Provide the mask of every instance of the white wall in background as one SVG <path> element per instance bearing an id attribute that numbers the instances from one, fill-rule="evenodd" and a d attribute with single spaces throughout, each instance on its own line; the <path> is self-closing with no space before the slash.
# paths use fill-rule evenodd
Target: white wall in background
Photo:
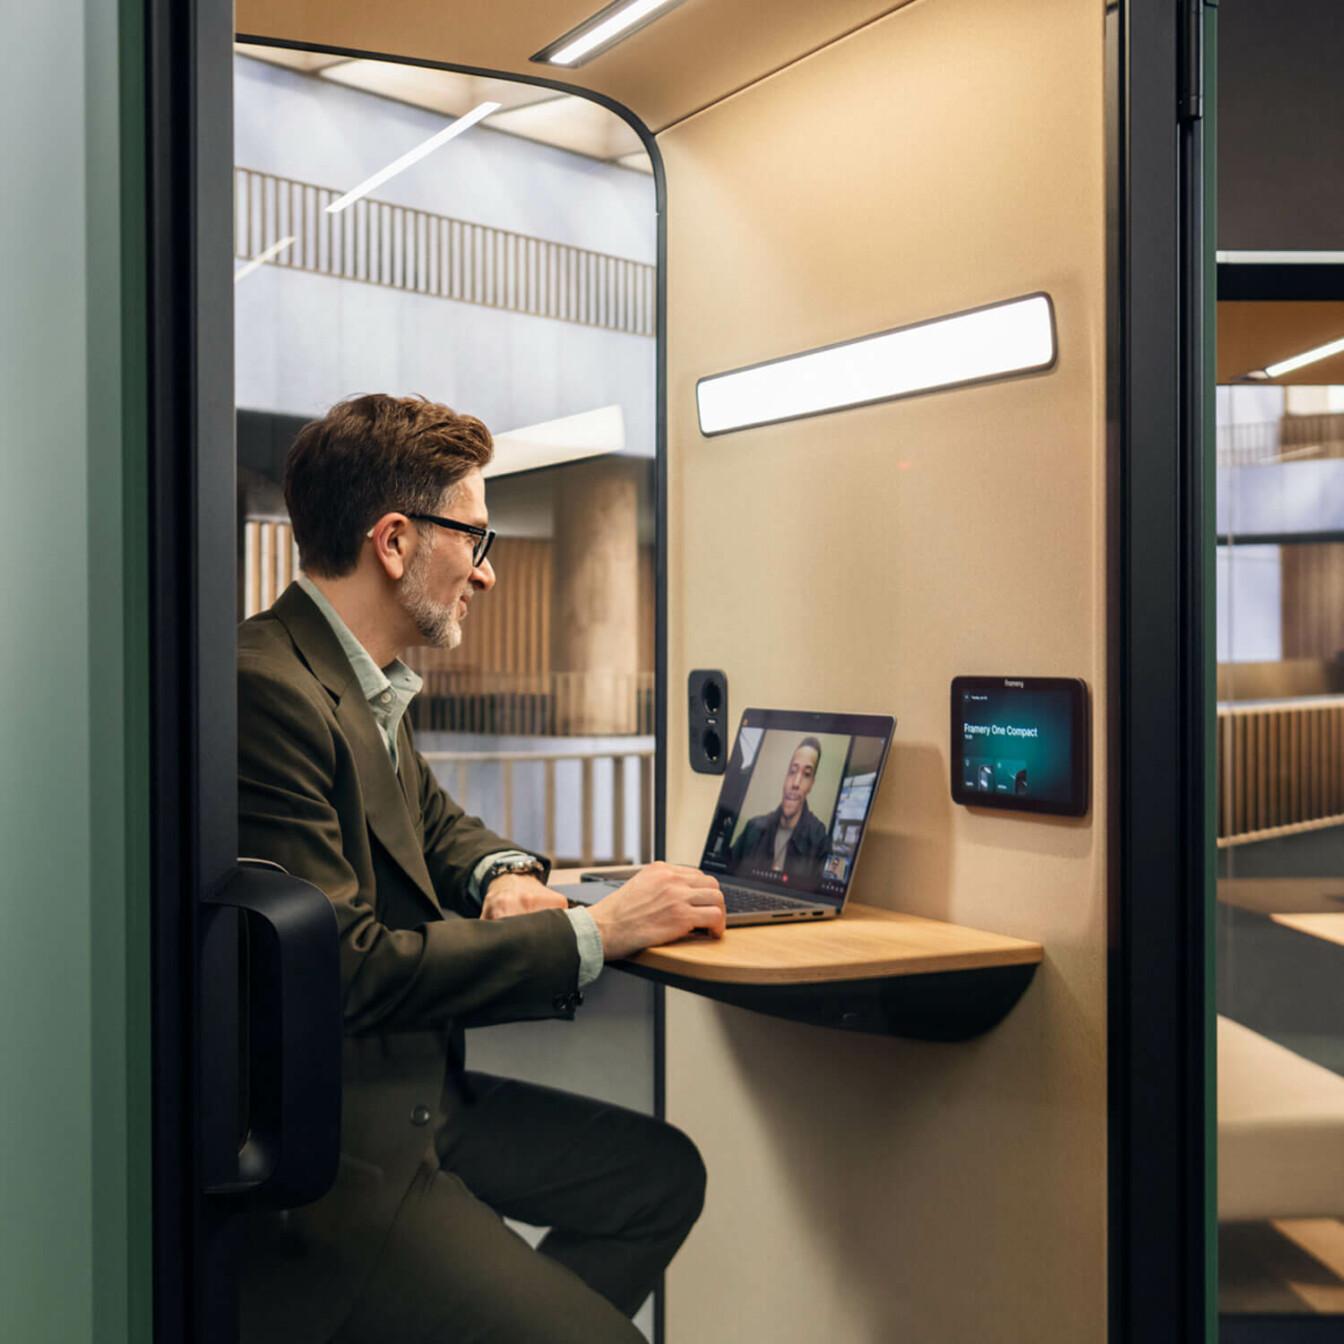
<path id="1" fill-rule="evenodd" d="M 1274 661 L 1282 660 L 1282 604 L 1280 547 L 1276 546 L 1218 547 L 1216 570 L 1217 604 L 1217 659 L 1218 663 Z"/>
<path id="2" fill-rule="evenodd" d="M 1216 422 L 1220 428 L 1227 425 L 1269 422 L 1279 419 L 1284 412 L 1284 388 L 1278 385 L 1262 386 L 1251 384 L 1220 385 L 1216 389 Z"/>
<path id="3" fill-rule="evenodd" d="M 1344 459 L 1311 459 L 1274 464 L 1220 469 L 1217 484 L 1217 530 L 1220 536 L 1289 532 L 1311 532 L 1344 529 Z"/>

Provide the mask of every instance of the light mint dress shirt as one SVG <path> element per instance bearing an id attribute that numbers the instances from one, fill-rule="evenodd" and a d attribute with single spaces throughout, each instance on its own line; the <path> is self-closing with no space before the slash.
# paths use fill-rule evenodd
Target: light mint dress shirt
<path id="1" fill-rule="evenodd" d="M 395 770 L 397 763 L 397 734 L 402 719 L 411 702 L 423 685 L 422 679 L 398 658 L 384 668 L 380 668 L 351 631 L 325 595 L 306 575 L 301 575 L 297 583 L 323 614 L 349 660 L 384 742 Z M 577 907 L 564 911 L 574 928 L 580 959 L 578 986 L 581 990 L 596 980 L 604 965 L 602 938 L 587 909 Z M 467 887 L 468 894 L 479 906 L 484 898 L 479 885 L 488 869 L 502 859 L 532 857 L 518 850 L 503 850 L 484 856 L 476 866 Z"/>

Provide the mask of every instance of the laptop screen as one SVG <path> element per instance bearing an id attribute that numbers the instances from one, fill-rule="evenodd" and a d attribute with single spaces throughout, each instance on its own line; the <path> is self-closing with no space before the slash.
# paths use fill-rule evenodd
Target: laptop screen
<path id="1" fill-rule="evenodd" d="M 742 716 L 700 865 L 703 871 L 753 887 L 839 906 L 845 899 L 889 747 L 894 719 L 884 716 L 749 709 Z"/>

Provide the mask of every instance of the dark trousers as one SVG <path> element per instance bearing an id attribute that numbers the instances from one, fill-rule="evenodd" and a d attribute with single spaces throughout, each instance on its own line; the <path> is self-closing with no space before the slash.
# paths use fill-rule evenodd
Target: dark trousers
<path id="1" fill-rule="evenodd" d="M 435 1141 L 440 1167 L 421 1166 L 378 1255 L 377 1290 L 365 1296 L 336 1337 L 336 1344 L 372 1341 L 403 1344 L 633 1344 L 641 1338 L 628 1319 L 639 1308 L 695 1221 L 703 1205 L 704 1167 L 694 1145 L 679 1131 L 648 1116 L 548 1088 L 480 1074 L 468 1074 L 468 1099 L 453 1106 Z M 501 1221 L 504 1217 L 550 1229 L 536 1251 Z"/>

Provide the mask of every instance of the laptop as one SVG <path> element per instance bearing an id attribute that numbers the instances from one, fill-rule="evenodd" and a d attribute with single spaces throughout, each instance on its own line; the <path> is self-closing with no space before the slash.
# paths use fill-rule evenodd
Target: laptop
<path id="1" fill-rule="evenodd" d="M 843 910 L 887 756 L 895 721 L 891 716 L 750 709 L 742 716 L 698 868 L 717 878 L 723 893 L 729 926 L 834 918 Z M 576 903 L 590 905 L 606 896 L 639 869 L 585 875 L 584 882 L 556 888 Z"/>

